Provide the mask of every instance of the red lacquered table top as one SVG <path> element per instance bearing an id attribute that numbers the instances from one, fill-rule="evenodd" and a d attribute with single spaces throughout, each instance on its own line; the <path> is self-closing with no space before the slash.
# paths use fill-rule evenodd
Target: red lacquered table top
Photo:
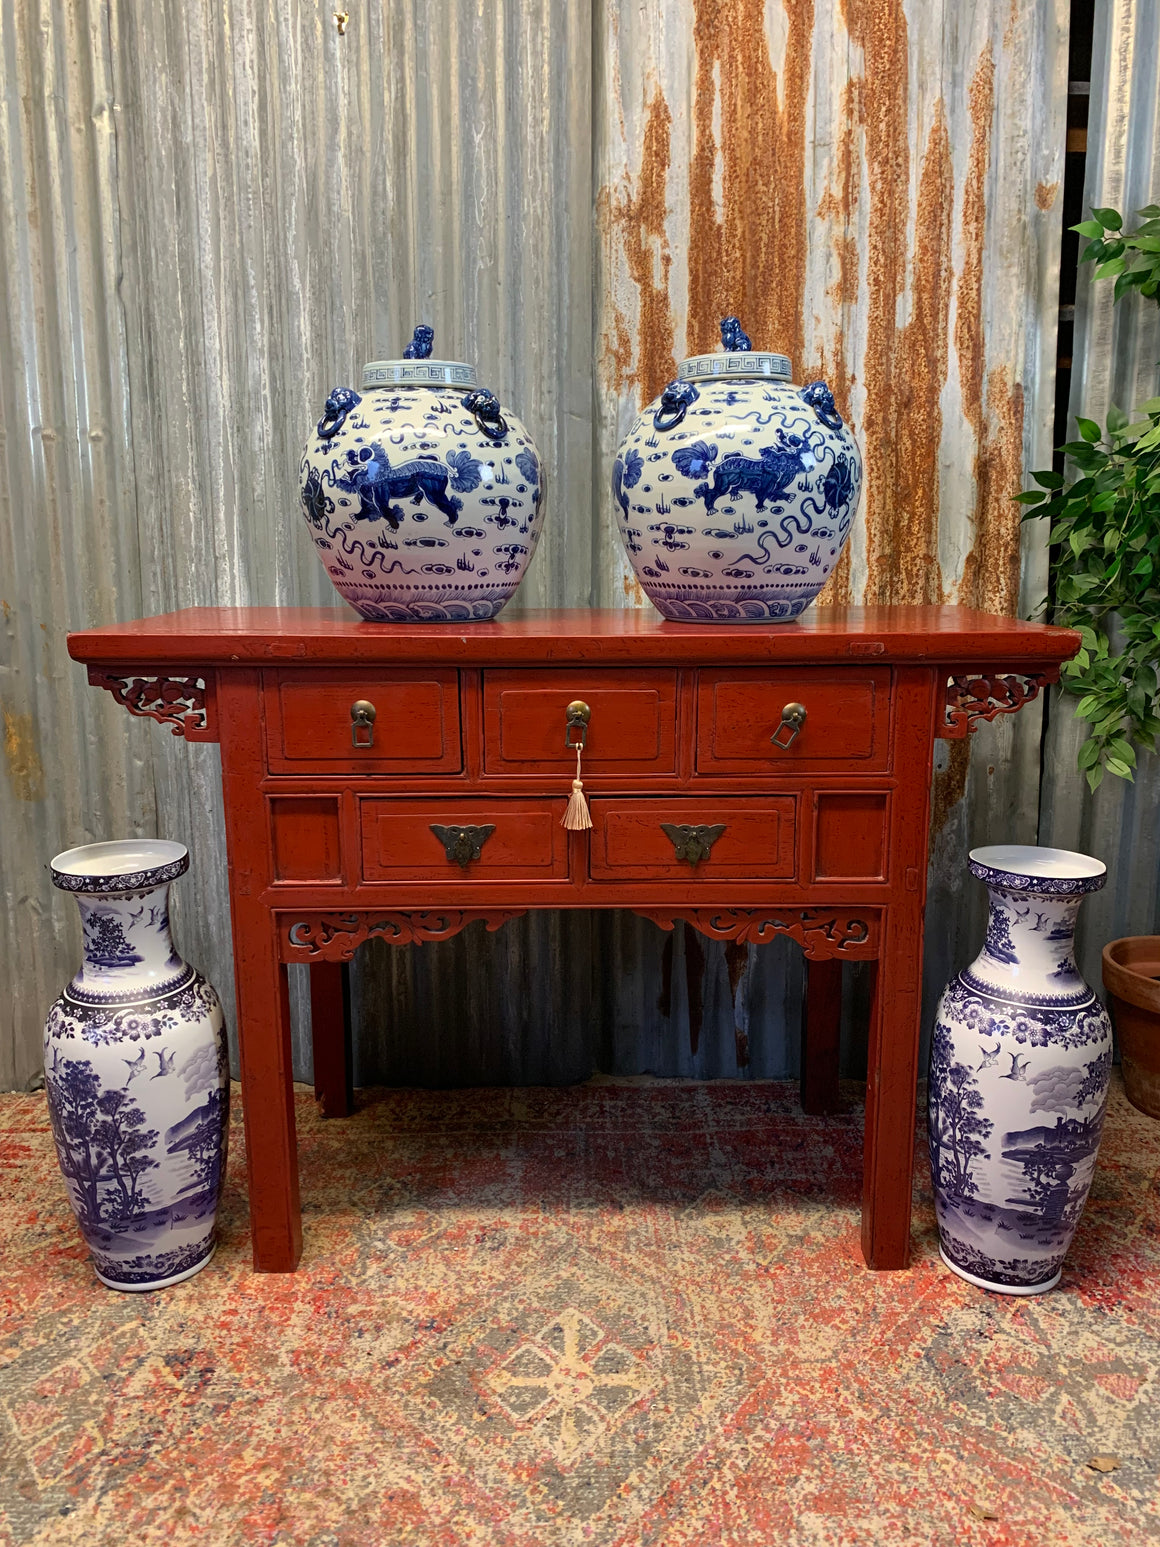
<path id="1" fill-rule="evenodd" d="M 338 609 L 271 607 L 194 608 L 69 635 L 69 654 L 85 662 L 187 661 L 221 664 L 278 660 L 371 661 L 445 660 L 449 663 L 545 663 L 556 659 L 645 662 L 696 661 L 701 663 L 876 660 L 974 665 L 1057 662 L 1078 650 L 1081 637 L 1071 630 L 996 616 L 960 606 L 813 608 L 795 623 L 756 625 L 671 623 L 649 609 L 539 609 L 476 624 L 374 624 Z"/>

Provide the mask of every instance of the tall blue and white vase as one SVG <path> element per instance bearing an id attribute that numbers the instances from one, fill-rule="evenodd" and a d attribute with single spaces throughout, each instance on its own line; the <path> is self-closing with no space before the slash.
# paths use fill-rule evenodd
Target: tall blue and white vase
<path id="1" fill-rule="evenodd" d="M 862 480 L 862 457 L 824 381 L 793 386 L 791 360 L 782 354 L 754 349 L 735 316 L 721 320 L 722 351 L 688 358 L 680 364 L 677 377 L 635 420 L 622 441 L 613 464 L 612 484 L 618 528 L 638 582 L 655 607 L 670 621 L 771 623 L 792 621 L 813 601 L 838 562 L 856 516 Z"/>
<path id="2" fill-rule="evenodd" d="M 53 884 L 77 897 L 83 926 L 83 964 L 49 1011 L 45 1029 L 46 1086 L 52 1130 L 69 1197 L 100 1282 L 114 1289 L 136 1291 L 162 1288 L 190 1277 L 208 1263 L 215 1248 L 215 1221 L 227 1153 L 229 1086 L 228 1054 L 221 1007 L 215 989 L 177 954 L 171 937 L 168 904 L 169 886 L 190 867 L 186 847 L 163 839 L 92 843 L 60 854 L 50 862 Z"/>
<path id="3" fill-rule="evenodd" d="M 978 1287 L 1010 1294 L 1036 1294 L 1055 1287 L 1091 1187 L 1104 1118 L 1112 1057 L 1112 1033 L 1107 1011 L 1076 969 L 1074 931 L 1082 898 L 1106 884 L 1105 865 L 1079 853 L 1029 846 L 996 846 L 971 850 L 968 868 L 988 887 L 990 910 L 984 946 L 976 960 L 949 983 L 938 1006 L 929 1074 L 929 1147 L 942 1259 L 954 1272 Z"/>

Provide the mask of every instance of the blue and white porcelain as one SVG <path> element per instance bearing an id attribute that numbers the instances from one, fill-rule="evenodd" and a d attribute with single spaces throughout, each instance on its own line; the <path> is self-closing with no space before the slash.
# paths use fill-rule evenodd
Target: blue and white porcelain
<path id="1" fill-rule="evenodd" d="M 1009 1294 L 1038 1294 L 1055 1286 L 1091 1187 L 1104 1118 L 1112 1057 L 1112 1033 L 1107 1011 L 1077 970 L 1073 952 L 1076 918 L 1084 895 L 1104 887 L 1107 873 L 1102 862 L 1077 853 L 1033 846 L 997 846 L 972 850 L 969 870 L 988 887 L 990 907 L 985 943 L 977 959 L 949 983 L 938 1006 L 929 1076 L 929 1147 L 942 1259 L 955 1273 L 978 1287 Z"/>
<path id="2" fill-rule="evenodd" d="M 620 446 L 612 472 L 618 526 L 639 584 L 666 619 L 702 622 L 780 622 L 795 619 L 818 594 L 842 553 L 857 510 L 862 478 L 862 456 L 824 381 L 792 386 L 790 360 L 784 355 L 753 350 L 736 317 L 721 321 L 724 352 L 691 357 L 680 365 L 677 379 L 637 417 Z"/>
<path id="3" fill-rule="evenodd" d="M 301 460 L 301 500 L 314 543 L 337 591 L 367 620 L 383 622 L 481 621 L 495 617 L 516 590 L 536 547 L 544 515 L 544 476 L 541 458 L 526 427 L 489 391 L 478 388 L 473 366 L 431 358 L 433 330 L 420 324 L 402 359 L 367 363 L 361 393 L 341 387 L 332 392 Z"/>
<path id="4" fill-rule="evenodd" d="M 227 1153 L 229 1086 L 228 1054 L 221 1007 L 214 988 L 176 953 L 169 928 L 169 885 L 190 867 L 184 845 L 160 839 L 92 843 L 60 854 L 51 861 L 52 883 L 77 897 L 83 926 L 83 964 L 49 1011 L 45 1029 L 46 1084 L 52 1132 L 69 1196 L 99 1280 L 112 1289 L 137 1291 L 163 1288 L 189 1278 L 207 1264 L 215 1251 L 215 1221 Z"/>

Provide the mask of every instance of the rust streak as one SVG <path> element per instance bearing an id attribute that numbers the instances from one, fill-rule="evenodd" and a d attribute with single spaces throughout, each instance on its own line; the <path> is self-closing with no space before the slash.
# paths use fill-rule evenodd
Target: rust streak
<path id="1" fill-rule="evenodd" d="M 950 309 L 952 278 L 953 163 L 943 104 L 940 98 L 929 136 L 919 181 L 911 289 L 911 317 L 899 336 L 896 359 L 902 370 L 895 374 L 894 436 L 896 452 L 894 509 L 883 530 L 889 541 L 885 553 L 880 551 L 888 594 L 875 599 L 886 601 L 929 603 L 943 599 L 938 556 L 939 493 L 939 449 L 942 427 L 940 395 L 948 370 Z"/>
<path id="2" fill-rule="evenodd" d="M 972 133 L 962 212 L 963 265 L 959 280 L 955 337 L 964 412 L 975 433 L 975 528 L 973 545 L 965 561 L 958 600 L 1000 614 L 1013 614 L 1018 604 L 1020 557 L 1020 509 L 1010 498 L 1020 487 L 1023 432 L 1023 390 L 1006 363 L 986 371 L 983 335 L 983 258 L 986 218 L 985 187 L 989 168 L 994 98 L 994 61 L 990 42 L 980 54 L 969 93 Z"/>
<path id="3" fill-rule="evenodd" d="M 863 52 L 866 67 L 861 100 L 871 205 L 867 256 L 868 318 L 863 374 L 866 408 L 862 437 L 866 455 L 865 510 L 868 558 L 867 603 L 940 601 L 942 588 L 937 559 L 937 475 L 941 420 L 939 396 L 946 372 L 951 266 L 950 234 L 953 202 L 953 172 L 944 110 L 940 101 L 928 137 L 920 175 L 909 321 L 900 330 L 897 315 L 906 280 L 909 177 L 907 25 L 901 0 L 842 0 L 850 38 Z"/>
<path id="4" fill-rule="evenodd" d="M 1035 201 L 1038 208 L 1042 211 L 1049 211 L 1054 204 L 1060 184 L 1058 179 L 1049 183 L 1042 180 L 1038 182 L 1035 192 Z"/>
<path id="5" fill-rule="evenodd" d="M 859 247 L 850 229 L 860 190 L 860 164 L 856 152 L 856 137 L 862 122 L 862 80 L 854 77 L 845 84 L 842 95 L 842 125 L 837 144 L 833 176 L 827 179 L 826 190 L 817 206 L 817 218 L 834 222 L 833 248 L 838 262 L 838 275 L 826 293 L 841 317 L 832 356 L 823 346 L 816 366 L 807 373 L 823 378 L 832 389 L 839 412 L 857 436 L 859 430 L 852 413 L 851 394 L 856 378 L 847 361 L 845 342 L 850 310 L 857 302 L 859 290 Z M 849 606 L 853 601 L 850 548 L 847 544 L 817 600 L 820 606 Z"/>
<path id="6" fill-rule="evenodd" d="M 32 714 L 20 714 L 3 707 L 5 759 L 14 795 L 19 801 L 32 802 L 41 800 L 45 793 L 45 774 L 37 744 L 36 723 Z"/>
<path id="7" fill-rule="evenodd" d="M 655 83 L 647 108 L 640 169 L 635 190 L 601 195 L 601 215 L 610 235 L 619 232 L 628 272 L 639 293 L 639 313 L 635 370 L 628 368 L 624 347 L 628 327 L 617 315 L 615 340 L 605 340 L 605 353 L 621 386 L 636 382 L 641 404 L 651 400 L 676 373 L 674 330 L 669 294 L 669 277 L 672 261 L 665 224 L 667 209 L 666 191 L 670 160 L 671 114 L 659 83 Z"/>
<path id="8" fill-rule="evenodd" d="M 691 352 L 715 348 L 720 317 L 737 312 L 758 347 L 780 349 L 801 367 L 807 243 L 805 184 L 806 122 L 814 15 L 813 0 L 783 0 L 788 23 L 783 79 L 772 67 L 765 29 L 765 0 L 695 0 L 694 37 L 697 57 L 694 107 L 694 142 L 689 172 L 690 204 L 689 290 L 687 336 Z M 714 172 L 719 153 L 723 168 L 720 212 L 714 197 Z M 714 135 L 713 119 L 718 89 L 715 74 L 720 82 L 720 145 Z"/>
<path id="9" fill-rule="evenodd" d="M 936 770 L 933 777 L 930 831 L 932 839 L 942 831 L 955 808 L 965 795 L 970 763 L 971 744 L 969 738 L 947 742 L 949 749 L 947 768 Z"/>

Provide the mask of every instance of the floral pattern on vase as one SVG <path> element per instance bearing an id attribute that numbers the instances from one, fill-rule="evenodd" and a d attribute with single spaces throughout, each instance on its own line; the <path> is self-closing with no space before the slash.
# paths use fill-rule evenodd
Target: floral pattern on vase
<path id="1" fill-rule="evenodd" d="M 53 883 L 74 894 L 81 909 L 84 964 L 49 1010 L 45 1030 L 46 1085 L 52 1132 L 69 1196 L 99 1279 L 110 1287 L 132 1291 L 159 1288 L 191 1276 L 209 1261 L 215 1246 L 215 1223 L 227 1152 L 229 1089 L 228 1055 L 221 1007 L 213 987 L 177 954 L 170 934 L 168 887 L 189 865 L 183 845 L 164 841 L 133 840 L 85 845 L 52 860 Z"/>
<path id="2" fill-rule="evenodd" d="M 1035 1294 L 1054 1287 L 1090 1190 L 1103 1125 L 1112 1056 L 1111 1026 L 1104 1006 L 1080 976 L 1073 957 L 1076 920 L 1083 895 L 1103 886 L 1107 875 L 1101 862 L 1065 851 L 1016 846 L 972 850 L 969 869 L 988 886 L 990 909 L 984 946 L 976 961 L 953 979 L 940 999 L 932 1043 L 929 1083 L 928 1135 L 941 1256 L 956 1273 L 981 1287 L 1014 1294 Z"/>
<path id="3" fill-rule="evenodd" d="M 528 431 L 489 391 L 477 388 L 474 370 L 468 365 L 431 359 L 433 329 L 420 324 L 402 359 L 367 363 L 361 394 L 347 387 L 333 390 L 301 460 L 301 503 L 315 546 L 336 589 L 367 621 L 483 621 L 495 616 L 515 592 L 535 549 L 543 521 L 544 477 L 542 462 Z"/>
<path id="4" fill-rule="evenodd" d="M 861 454 L 824 381 L 799 388 L 790 384 L 790 362 L 785 356 L 755 351 L 735 316 L 721 321 L 724 352 L 685 359 L 674 382 L 638 416 L 622 442 L 613 466 L 612 485 L 620 534 L 642 590 L 665 617 L 676 621 L 779 622 L 795 619 L 822 589 L 848 538 L 858 504 L 862 477 Z"/>

